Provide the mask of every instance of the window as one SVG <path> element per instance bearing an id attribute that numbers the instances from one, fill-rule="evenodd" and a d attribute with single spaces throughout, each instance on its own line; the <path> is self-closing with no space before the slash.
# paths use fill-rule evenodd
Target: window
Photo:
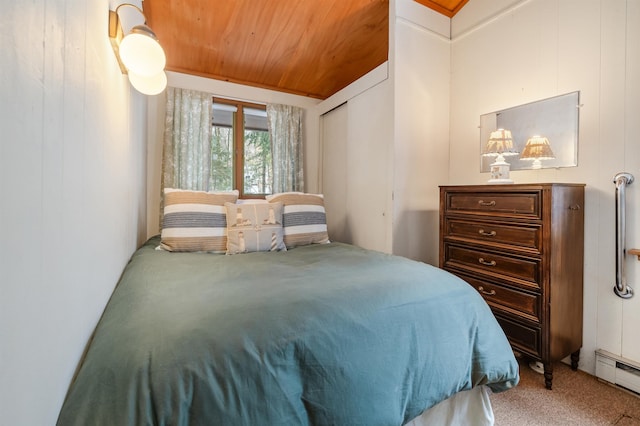
<path id="1" fill-rule="evenodd" d="M 239 189 L 241 198 L 261 198 L 272 192 L 272 164 L 271 143 L 268 130 L 266 110 L 264 105 L 252 104 L 244 102 L 215 98 L 213 104 L 213 117 L 211 159 L 211 179 L 213 186 L 210 190 L 219 191 Z"/>

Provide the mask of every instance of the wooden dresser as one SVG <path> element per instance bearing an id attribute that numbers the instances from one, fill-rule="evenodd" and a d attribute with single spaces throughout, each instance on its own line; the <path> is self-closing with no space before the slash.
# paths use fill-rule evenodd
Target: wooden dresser
<path id="1" fill-rule="evenodd" d="M 449 186 L 440 186 L 440 267 L 462 278 L 479 291 L 492 310 L 515 351 L 543 364 L 546 388 L 551 389 L 553 372 L 552 363 L 571 355 L 571 368 L 577 369 L 582 342 L 584 221 L 584 184 L 528 184 Z"/>

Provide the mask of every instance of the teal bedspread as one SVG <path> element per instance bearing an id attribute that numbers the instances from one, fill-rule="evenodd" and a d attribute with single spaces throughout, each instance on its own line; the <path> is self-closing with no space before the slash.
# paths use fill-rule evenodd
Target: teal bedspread
<path id="1" fill-rule="evenodd" d="M 79 371 L 70 388 L 58 420 L 58 425 L 361 425 L 400 426 L 453 393 L 486 383 L 495 391 L 503 391 L 518 384 L 518 367 L 508 342 L 485 302 L 472 287 L 445 271 L 418 262 L 337 243 L 299 247 L 286 252 L 241 254 L 231 256 L 194 253 L 172 253 L 155 250 L 159 240 L 154 237 L 133 255 L 103 314 Z"/>

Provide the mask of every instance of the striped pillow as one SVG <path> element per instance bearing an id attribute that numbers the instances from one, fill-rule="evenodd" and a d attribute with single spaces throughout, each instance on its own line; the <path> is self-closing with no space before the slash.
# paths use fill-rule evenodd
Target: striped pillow
<path id="1" fill-rule="evenodd" d="M 282 203 L 268 203 L 246 203 L 240 204 L 226 203 L 227 225 L 227 254 L 234 254 L 265 251 L 286 251 L 283 239 L 283 230 L 282 225 L 283 207 Z"/>
<path id="2" fill-rule="evenodd" d="M 283 224 L 284 234 L 284 242 L 287 248 L 318 243 L 329 243 L 327 228 L 323 194 L 310 194 L 298 192 L 286 192 L 267 196 L 266 199 L 270 202 L 282 202 L 284 205 Z"/>
<path id="3" fill-rule="evenodd" d="M 164 189 L 164 211 L 160 247 L 166 250 L 176 252 L 204 252 L 225 253 L 227 242 L 226 219 L 226 211 L 224 205 L 227 201 L 235 203 L 238 197 L 238 191 L 222 192 L 211 192 L 184 190 L 169 188 Z"/>

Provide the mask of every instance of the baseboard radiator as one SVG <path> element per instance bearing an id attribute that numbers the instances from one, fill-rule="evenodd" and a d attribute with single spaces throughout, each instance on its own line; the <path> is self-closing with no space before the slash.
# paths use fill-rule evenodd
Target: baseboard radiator
<path id="1" fill-rule="evenodd" d="M 621 357 L 606 351 L 600 349 L 596 351 L 596 376 L 603 380 L 631 391 L 640 395 L 640 363 L 635 362 Z"/>

